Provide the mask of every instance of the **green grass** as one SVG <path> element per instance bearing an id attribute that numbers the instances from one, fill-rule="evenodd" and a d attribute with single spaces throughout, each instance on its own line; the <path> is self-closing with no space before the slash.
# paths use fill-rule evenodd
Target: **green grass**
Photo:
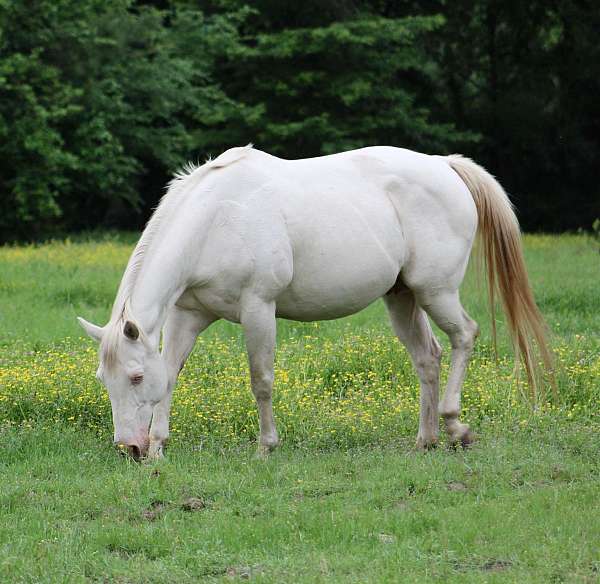
<path id="1" fill-rule="evenodd" d="M 559 366 L 560 400 L 532 412 L 520 401 L 505 338 L 500 344 L 500 363 L 493 362 L 485 297 L 469 274 L 462 300 L 483 329 L 465 388 L 465 416 L 481 438 L 471 450 L 454 452 L 445 447 L 423 456 L 412 451 L 417 425 L 417 382 L 405 352 L 391 337 L 381 303 L 353 317 L 320 325 L 280 322 L 275 408 L 284 444 L 266 461 L 254 458 L 256 423 L 239 327 L 220 322 L 205 333 L 184 371 L 174 405 L 174 431 L 165 461 L 141 466 L 117 455 L 110 444 L 110 405 L 94 378 L 95 348 L 77 329 L 76 314 L 104 323 L 134 238 L 126 235 L 71 243 L 57 242 L 39 247 L 0 248 L 0 582 L 181 582 L 250 580 L 266 582 L 600 582 L 600 456 L 600 308 L 598 243 L 584 236 L 527 236 L 527 261 L 538 301 L 553 332 L 552 342 Z"/>
<path id="2" fill-rule="evenodd" d="M 0 512 L 0 573 L 3 581 L 54 582 L 72 581 L 163 582 L 195 582 L 205 579 L 223 580 L 248 574 L 260 582 L 596 582 L 599 574 L 600 511 L 598 507 L 598 438 L 583 425 L 571 424 L 560 429 L 545 427 L 499 436 L 484 435 L 478 446 L 467 453 L 440 451 L 423 456 L 411 453 L 408 440 L 385 447 L 326 452 L 285 447 L 266 461 L 256 460 L 253 449 L 194 451 L 182 445 L 171 448 L 168 459 L 156 465 L 138 465 L 117 457 L 108 445 L 71 430 L 37 432 L 12 430 L 2 433 L 2 492 Z M 191 496 L 202 501 L 204 507 L 187 511 L 185 504 Z"/>

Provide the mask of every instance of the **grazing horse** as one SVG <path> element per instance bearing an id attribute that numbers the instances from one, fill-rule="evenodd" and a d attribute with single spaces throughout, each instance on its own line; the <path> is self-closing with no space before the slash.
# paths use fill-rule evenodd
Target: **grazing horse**
<path id="1" fill-rule="evenodd" d="M 440 414 L 451 443 L 467 445 L 473 440 L 469 427 L 459 421 L 461 386 L 479 327 L 460 304 L 459 291 L 478 226 L 482 240 L 492 306 L 495 293 L 501 297 L 516 350 L 524 363 L 531 383 L 536 379 L 536 349 L 548 365 L 550 359 L 544 335 L 544 324 L 533 298 L 524 263 L 518 223 L 504 189 L 481 167 L 461 156 L 432 156 L 392 147 L 371 147 L 315 158 L 287 161 L 249 147 L 232 148 L 202 166 L 187 168 L 175 177 L 133 251 L 120 285 L 110 319 L 104 328 L 79 319 L 86 332 L 100 343 L 98 377 L 108 389 L 113 415 L 115 443 L 126 446 L 134 457 L 159 457 L 169 432 L 169 410 L 176 380 L 199 334 L 219 318 L 241 324 L 245 334 L 252 388 L 259 410 L 259 450 L 266 453 L 279 443 L 271 406 L 277 317 L 302 321 L 327 320 L 353 314 L 383 297 L 395 334 L 407 348 L 420 380 L 420 414 L 417 447 L 424 450 L 437 444 Z M 441 347 L 432 331 L 428 316 L 448 335 L 451 345 L 451 367 L 443 400 L 438 400 Z"/>

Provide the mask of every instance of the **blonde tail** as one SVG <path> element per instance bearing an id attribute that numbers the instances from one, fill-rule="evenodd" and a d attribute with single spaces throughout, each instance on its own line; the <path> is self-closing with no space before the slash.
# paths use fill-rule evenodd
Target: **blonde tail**
<path id="1" fill-rule="evenodd" d="M 478 232 L 483 244 L 479 250 L 485 262 L 487 275 L 489 300 L 492 313 L 492 329 L 494 348 L 496 344 L 495 307 L 496 295 L 500 295 L 517 358 L 524 364 L 533 400 L 544 397 L 544 385 L 539 383 L 545 370 L 549 374 L 554 391 L 556 391 L 552 373 L 553 361 L 546 338 L 546 325 L 534 299 L 524 261 L 519 225 L 508 197 L 502 187 L 486 170 L 469 159 L 458 155 L 447 156 L 449 164 L 465 183 L 472 195 L 477 209 L 479 219 Z M 543 363 L 543 369 L 539 363 L 538 355 Z"/>

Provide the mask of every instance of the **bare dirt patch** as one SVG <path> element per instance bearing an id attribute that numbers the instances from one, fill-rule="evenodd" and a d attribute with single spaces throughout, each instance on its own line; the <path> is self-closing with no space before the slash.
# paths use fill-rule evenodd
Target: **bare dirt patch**
<path id="1" fill-rule="evenodd" d="M 141 514 L 142 518 L 148 521 L 154 521 L 162 514 L 166 507 L 166 503 L 162 501 L 157 500 L 152 502 L 147 508 L 143 510 Z"/>
<path id="2" fill-rule="evenodd" d="M 447 488 L 449 491 L 456 492 L 463 492 L 468 490 L 468 487 L 464 483 L 456 481 L 454 481 L 447 484 Z"/>
<path id="3" fill-rule="evenodd" d="M 194 512 L 203 510 L 207 507 L 207 503 L 205 499 L 198 497 L 189 497 L 183 501 L 181 505 L 181 509 L 187 512 Z"/>

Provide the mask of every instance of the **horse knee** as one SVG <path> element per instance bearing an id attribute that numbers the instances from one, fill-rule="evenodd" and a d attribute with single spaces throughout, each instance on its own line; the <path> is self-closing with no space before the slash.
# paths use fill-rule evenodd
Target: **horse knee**
<path id="1" fill-rule="evenodd" d="M 252 391 L 257 401 L 261 401 L 270 400 L 272 395 L 272 388 L 274 380 L 274 372 L 265 372 L 258 375 L 252 376 Z"/>

